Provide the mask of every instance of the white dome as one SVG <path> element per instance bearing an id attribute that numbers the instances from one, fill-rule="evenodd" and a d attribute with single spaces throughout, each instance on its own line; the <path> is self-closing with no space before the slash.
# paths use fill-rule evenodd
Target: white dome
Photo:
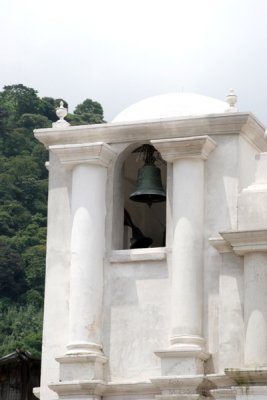
<path id="1" fill-rule="evenodd" d="M 226 102 L 213 98 L 192 93 L 170 93 L 147 98 L 136 103 L 124 110 L 115 117 L 112 122 L 121 122 L 147 120 L 166 118 L 172 118 L 186 116 L 203 115 L 217 113 L 223 113 L 230 107 Z"/>

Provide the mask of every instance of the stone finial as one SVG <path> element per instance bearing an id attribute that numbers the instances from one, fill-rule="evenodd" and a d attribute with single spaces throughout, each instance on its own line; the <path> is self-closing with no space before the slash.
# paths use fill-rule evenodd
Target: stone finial
<path id="1" fill-rule="evenodd" d="M 58 121 L 57 121 L 52 124 L 53 128 L 57 128 L 66 127 L 70 125 L 67 121 L 64 120 L 68 113 L 67 109 L 64 106 L 64 104 L 62 100 L 60 102 L 60 106 L 56 108 L 56 114 L 58 117 L 59 118 Z"/>
<path id="2" fill-rule="evenodd" d="M 236 108 L 237 99 L 237 95 L 235 93 L 234 89 L 231 88 L 229 91 L 229 93 L 226 97 L 226 102 L 229 104 L 229 108 L 228 108 L 224 111 L 229 112 L 237 112 L 238 110 L 237 106 Z"/>

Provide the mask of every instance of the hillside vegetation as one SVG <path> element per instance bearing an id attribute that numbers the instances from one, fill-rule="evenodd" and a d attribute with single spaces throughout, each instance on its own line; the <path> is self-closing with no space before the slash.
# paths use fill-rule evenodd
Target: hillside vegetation
<path id="1" fill-rule="evenodd" d="M 0 95 L 0 357 L 13 351 L 17 348 L 29 351 L 36 355 L 40 355 L 41 345 L 45 262 L 46 245 L 47 203 L 47 171 L 44 164 L 48 157 L 47 150 L 33 137 L 33 129 L 51 127 L 51 123 L 57 120 L 55 110 L 61 100 L 48 97 L 39 98 L 37 90 L 19 84 L 4 87 Z M 100 123 L 104 122 L 102 108 L 100 103 L 87 99 L 76 107 L 73 114 L 69 114 L 67 120 L 73 125 Z"/>

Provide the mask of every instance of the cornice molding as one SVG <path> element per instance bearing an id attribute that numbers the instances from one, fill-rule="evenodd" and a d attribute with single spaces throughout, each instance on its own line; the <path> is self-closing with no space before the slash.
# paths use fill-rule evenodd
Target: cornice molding
<path id="1" fill-rule="evenodd" d="M 191 158 L 199 158 L 203 160 L 207 159 L 210 153 L 216 146 L 216 142 L 208 136 L 204 135 L 205 136 L 197 136 L 185 138 L 178 138 L 155 140 L 151 140 L 151 144 L 159 151 L 163 159 L 169 162 L 173 162 L 178 159 Z"/>
<path id="2" fill-rule="evenodd" d="M 232 248 L 235 254 L 242 256 L 248 253 L 257 252 L 267 252 L 267 230 L 250 230 L 246 231 L 242 231 L 222 232 L 220 234 L 223 238 Z"/>
<path id="3" fill-rule="evenodd" d="M 95 143 L 75 144 L 57 145 L 49 146 L 49 150 L 57 155 L 62 165 L 68 165 L 73 166 L 79 164 L 95 164 L 100 165 L 106 167 L 110 164 L 111 160 L 115 157 L 116 153 L 110 146 L 105 143 L 101 142 L 97 142 Z"/>
<path id="4" fill-rule="evenodd" d="M 247 368 L 241 369 L 230 368 L 225 369 L 225 374 L 233 380 L 239 385 L 258 384 L 264 384 L 267 386 L 266 384 L 267 380 L 267 368 L 262 368 L 258 367 L 260 368 L 251 369 Z M 266 386 L 265 389 L 266 390 Z"/>
<path id="5" fill-rule="evenodd" d="M 166 135 L 170 138 L 176 138 L 209 135 L 215 137 L 218 135 L 237 135 L 241 134 L 248 141 L 259 151 L 267 151 L 267 142 L 264 138 L 265 127 L 250 113 L 238 113 L 216 114 L 205 116 L 175 118 L 146 121 L 122 123 L 112 123 L 92 125 L 72 126 L 60 129 L 47 128 L 34 130 L 35 137 L 47 147 L 54 145 L 80 143 L 90 143 L 99 141 L 99 138 L 107 143 L 117 143 L 142 142 L 151 140 L 164 139 Z"/>
<path id="6" fill-rule="evenodd" d="M 230 244 L 225 240 L 221 237 L 211 237 L 210 239 L 209 237 L 209 242 L 213 248 L 214 247 L 219 253 L 227 253 L 232 252 L 232 248 Z"/>

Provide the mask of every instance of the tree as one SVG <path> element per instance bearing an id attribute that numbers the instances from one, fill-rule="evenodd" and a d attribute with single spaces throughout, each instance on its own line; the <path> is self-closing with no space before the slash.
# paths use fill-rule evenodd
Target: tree
<path id="1" fill-rule="evenodd" d="M 47 171 L 45 164 L 49 155 L 43 145 L 36 140 L 33 134 L 33 129 L 51 127 L 53 121 L 57 120 L 55 109 L 59 106 L 60 100 L 49 97 L 40 98 L 37 91 L 21 84 L 6 86 L 0 93 L 0 357 L 19 348 L 40 355 L 41 343 L 42 319 L 46 247 L 47 182 Z M 75 113 L 67 115 L 72 124 L 103 123 L 103 111 L 100 104 L 88 99 L 75 108 Z M 63 99 L 65 108 L 67 103 Z"/>
<path id="2" fill-rule="evenodd" d="M 72 125 L 96 124 L 100 123 L 104 123 L 103 109 L 100 103 L 97 102 L 90 99 L 86 99 L 85 101 L 78 105 L 75 109 L 73 114 L 69 114 L 66 118 L 67 121 Z"/>
<path id="3" fill-rule="evenodd" d="M 103 109 L 100 103 L 97 102 L 90 99 L 86 99 L 86 100 L 81 103 L 82 104 L 77 105 L 74 111 L 74 114 L 82 115 L 83 114 L 96 114 L 102 117 L 103 120 Z"/>
<path id="4" fill-rule="evenodd" d="M 23 266 L 23 261 L 20 255 L 9 243 L 4 237 L 0 237 L 0 298 L 4 298 L 17 299 L 26 291 L 27 287 Z"/>
<path id="5" fill-rule="evenodd" d="M 1 98 L 0 102 L 3 107 L 4 104 L 4 109 L 7 114 L 9 118 L 13 116 L 13 122 L 15 118 L 19 118 L 22 114 L 27 113 L 34 113 L 38 114 L 41 109 L 41 101 L 37 95 L 37 91 L 31 88 L 29 88 L 21 84 L 4 86 L 4 90 L 1 94 Z"/>

